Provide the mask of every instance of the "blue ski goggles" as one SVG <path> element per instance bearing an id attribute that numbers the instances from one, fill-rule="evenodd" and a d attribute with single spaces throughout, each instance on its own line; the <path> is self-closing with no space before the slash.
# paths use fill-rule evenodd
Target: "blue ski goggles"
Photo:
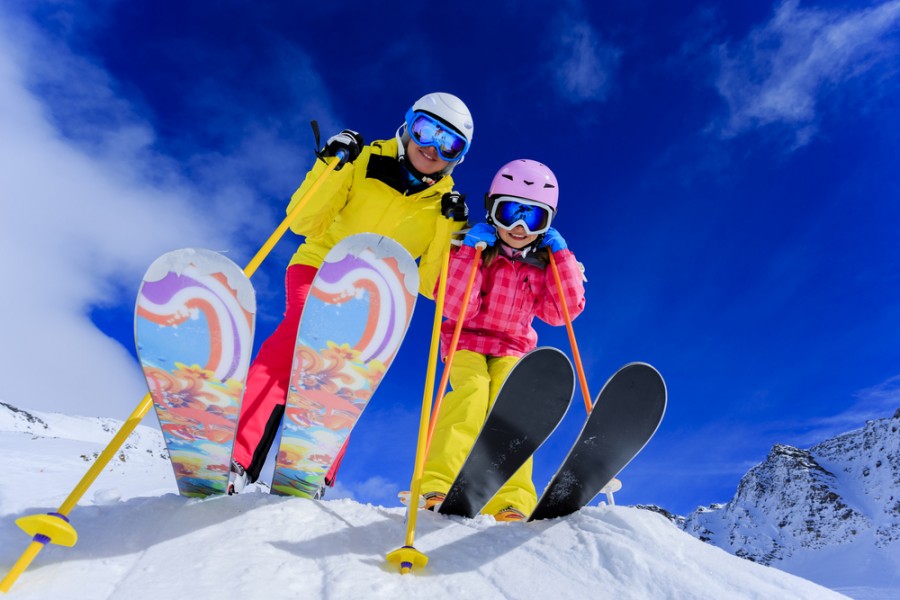
<path id="1" fill-rule="evenodd" d="M 492 203 L 489 215 L 494 224 L 507 230 L 511 230 L 521 224 L 529 235 L 544 233 L 550 228 L 553 216 L 552 210 L 546 205 L 536 202 L 520 198 L 507 196 L 499 196 L 492 199 Z"/>
<path id="2" fill-rule="evenodd" d="M 437 119 L 425 113 L 409 110 L 406 116 L 406 121 L 411 139 L 421 146 L 434 146 L 443 160 L 453 162 L 460 160 L 468 150 L 469 142 L 465 137 Z"/>

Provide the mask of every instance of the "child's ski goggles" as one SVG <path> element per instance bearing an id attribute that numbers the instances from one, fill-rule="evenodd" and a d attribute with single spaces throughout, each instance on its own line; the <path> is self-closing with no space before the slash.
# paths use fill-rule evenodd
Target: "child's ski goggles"
<path id="1" fill-rule="evenodd" d="M 552 210 L 546 205 L 533 201 L 515 197 L 503 196 L 493 197 L 489 215 L 494 224 L 507 230 L 511 230 L 521 224 L 529 235 L 545 233 L 550 227 L 553 216 Z"/>
<path id="2" fill-rule="evenodd" d="M 421 146 L 431 146 L 437 149 L 442 159 L 452 162 L 457 161 L 466 153 L 469 144 L 465 137 L 451 129 L 445 124 L 427 114 L 410 110 L 406 117 L 409 134 L 416 143 Z"/>

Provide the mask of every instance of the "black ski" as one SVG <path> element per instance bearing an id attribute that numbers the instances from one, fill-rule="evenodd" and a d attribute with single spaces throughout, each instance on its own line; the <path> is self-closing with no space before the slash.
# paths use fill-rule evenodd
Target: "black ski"
<path id="1" fill-rule="evenodd" d="M 541 347 L 522 357 L 507 376 L 483 427 L 456 479 L 439 509 L 442 514 L 474 517 L 503 485 L 540 446 L 552 433 L 564 416 L 574 394 L 575 376 L 571 363 L 564 353 L 554 348 Z"/>
<path id="2" fill-rule="evenodd" d="M 657 430 L 665 411 L 667 396 L 665 382 L 659 373 L 649 364 L 636 362 L 624 366 L 610 378 L 599 393 L 586 423 L 565 460 L 543 493 L 528 521 L 555 518 L 570 514 L 585 506 L 640 452 Z"/>

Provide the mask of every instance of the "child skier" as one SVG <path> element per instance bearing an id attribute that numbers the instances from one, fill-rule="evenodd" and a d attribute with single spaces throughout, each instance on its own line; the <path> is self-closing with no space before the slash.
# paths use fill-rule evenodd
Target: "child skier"
<path id="1" fill-rule="evenodd" d="M 431 93 L 418 100 L 409 110 L 394 139 L 375 142 L 364 147 L 361 135 L 348 129 L 329 139 L 321 155 L 334 157 L 342 150 L 346 162 L 335 169 L 311 196 L 290 229 L 307 237 L 291 260 L 286 272 L 286 309 L 283 321 L 263 344 L 249 369 L 233 452 L 229 493 L 240 492 L 248 483 L 256 481 L 279 428 L 284 412 L 295 341 L 303 306 L 316 273 L 330 249 L 347 236 L 365 231 L 385 235 L 401 243 L 415 259 L 420 257 L 420 292 L 430 297 L 440 270 L 443 251 L 449 246 L 451 234 L 464 226 L 468 216 L 463 196 L 453 191 L 452 170 L 462 161 L 472 142 L 473 124 L 469 110 L 458 97 L 445 93 Z M 324 161 L 317 161 L 287 208 L 289 213 L 327 167 Z M 325 479 L 331 486 L 343 453 L 343 448 Z"/>
<path id="2" fill-rule="evenodd" d="M 450 371 L 451 391 L 444 399 L 437 418 L 421 483 L 427 507 L 432 509 L 442 501 L 469 453 L 505 377 L 520 357 L 537 346 L 537 335 L 531 324 L 535 316 L 552 325 L 565 324 L 558 291 L 548 264 L 548 252 L 552 252 L 560 274 L 563 296 L 573 318 L 582 312 L 585 303 L 582 270 L 560 234 L 550 226 L 557 209 L 558 189 L 556 177 L 547 166 L 532 160 L 516 160 L 505 165 L 495 176 L 486 197 L 487 223 L 479 223 L 469 231 L 458 250 L 452 253 L 448 277 L 441 337 L 445 353 L 464 305 L 468 306 Z M 530 458 L 487 504 L 481 512 L 494 515 L 498 521 L 521 520 L 536 507 L 537 495 L 532 479 L 532 462 Z M 481 242 L 487 246 L 478 265 L 471 297 L 462 298 L 473 264 L 476 247 Z"/>

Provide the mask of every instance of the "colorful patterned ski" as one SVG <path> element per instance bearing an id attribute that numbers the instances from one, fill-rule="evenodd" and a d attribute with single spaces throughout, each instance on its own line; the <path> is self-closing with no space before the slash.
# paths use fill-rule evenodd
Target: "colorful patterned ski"
<path id="1" fill-rule="evenodd" d="M 304 309 L 298 334 L 277 462 L 271 489 L 273 493 L 314 498 L 324 484 L 324 477 L 389 367 L 406 333 L 415 305 L 419 283 L 417 267 L 409 253 L 397 242 L 378 234 L 364 233 L 348 237 L 336 245 L 328 254 L 314 281 Z"/>
<path id="2" fill-rule="evenodd" d="M 136 346 L 173 466 L 180 495 L 199 497 L 225 493 L 232 448 L 252 347 L 256 308 L 254 289 L 240 267 L 227 258 L 213 251 L 198 249 L 183 249 L 164 254 L 152 264 L 145 275 L 137 299 L 135 314 L 135 334 Z"/>

